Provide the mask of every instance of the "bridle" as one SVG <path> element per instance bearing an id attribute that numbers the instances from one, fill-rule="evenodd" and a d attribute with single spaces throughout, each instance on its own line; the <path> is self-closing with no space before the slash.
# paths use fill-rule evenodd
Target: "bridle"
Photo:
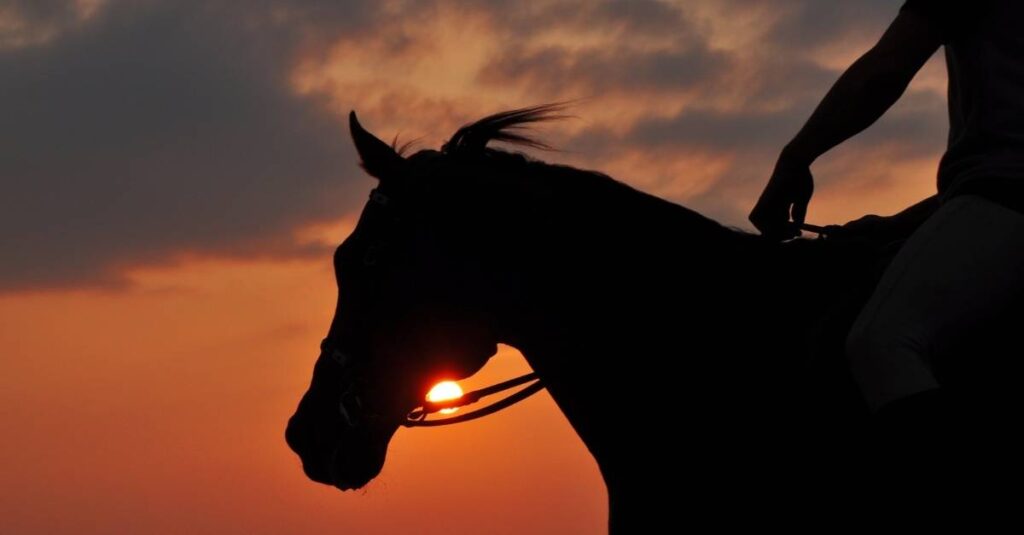
<path id="1" fill-rule="evenodd" d="M 456 399 L 444 401 L 432 402 L 428 401 L 408 414 L 402 425 L 406 427 L 433 427 L 461 423 L 477 419 L 497 412 L 524 400 L 545 388 L 536 373 L 529 373 L 494 385 L 469 392 Z M 514 388 L 527 383 L 526 387 L 504 398 L 485 407 L 458 416 L 437 420 L 426 420 L 427 415 L 446 409 L 458 408 L 477 402 L 482 398 Z"/>
<path id="2" fill-rule="evenodd" d="M 405 427 L 434 427 L 467 422 L 493 414 L 524 400 L 545 388 L 537 373 L 530 373 L 483 388 L 468 392 L 456 399 L 441 401 L 425 401 L 407 414 L 401 425 Z M 344 390 L 339 399 L 338 408 L 347 426 L 351 428 L 360 426 L 366 418 L 373 419 L 379 416 L 368 411 L 357 386 L 359 381 L 354 372 L 354 359 L 348 354 L 337 349 L 330 338 L 325 338 L 321 344 L 321 353 L 327 355 L 340 369 Z M 484 407 L 461 415 L 437 420 L 428 420 L 426 416 L 448 409 L 460 408 L 475 403 L 486 397 L 522 386 L 526 386 L 502 399 Z"/>
<path id="3" fill-rule="evenodd" d="M 455 399 L 440 401 L 425 401 L 407 414 L 401 424 L 405 427 L 435 427 L 462 423 L 478 419 L 498 412 L 524 400 L 544 389 L 544 385 L 536 373 L 530 373 L 483 388 L 471 391 Z M 378 416 L 367 410 L 357 386 L 358 380 L 354 371 L 354 359 L 344 352 L 328 337 L 321 342 L 321 354 L 327 354 L 340 368 L 344 390 L 339 400 L 338 410 L 349 428 L 361 426 L 364 418 L 374 418 Z M 476 403 L 486 397 L 510 390 L 523 385 L 527 386 L 490 405 L 460 415 L 441 419 L 427 420 L 427 416 L 449 409 L 459 408 Z M 369 200 L 381 208 L 390 209 L 394 206 L 390 198 L 377 187 L 370 192 Z M 370 245 L 363 263 L 368 267 L 378 266 L 378 258 L 371 253 L 383 247 L 383 241 Z M 801 224 L 802 229 L 819 234 L 819 239 L 831 234 L 835 226 L 824 227 L 808 224 Z"/>
<path id="4" fill-rule="evenodd" d="M 536 373 L 530 373 L 464 394 L 458 398 L 442 401 L 425 401 L 407 414 L 401 424 L 405 427 L 433 427 L 457 424 L 474 420 L 500 411 L 524 400 L 546 388 Z M 364 420 L 378 417 L 365 404 L 358 386 L 360 382 L 356 372 L 356 359 L 344 351 L 328 336 L 321 342 L 321 357 L 326 354 L 340 369 L 343 391 L 339 399 L 338 408 L 348 428 L 361 426 Z M 483 398 L 513 389 L 522 385 L 526 386 L 502 399 L 484 407 L 456 416 L 428 421 L 427 416 L 448 409 L 455 409 L 476 403 Z M 394 203 L 378 187 L 370 192 L 369 200 L 384 209 L 392 209 Z M 379 265 L 379 260 L 373 252 L 383 248 L 383 241 L 368 246 L 364 262 L 365 267 L 372 268 Z M 397 222 L 397 217 L 392 217 L 392 223 Z"/>

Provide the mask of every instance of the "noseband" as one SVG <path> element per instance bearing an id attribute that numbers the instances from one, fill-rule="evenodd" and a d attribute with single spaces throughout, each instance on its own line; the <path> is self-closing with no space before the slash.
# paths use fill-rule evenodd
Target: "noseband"
<path id="1" fill-rule="evenodd" d="M 466 393 L 455 399 L 435 402 L 427 401 L 407 414 L 401 425 L 405 427 L 434 427 L 467 422 L 493 414 L 524 400 L 545 388 L 536 373 L 530 373 L 499 383 Z M 333 362 L 339 366 L 344 390 L 339 399 L 338 409 L 348 427 L 359 427 L 365 419 L 375 419 L 378 415 L 368 412 L 357 385 L 358 381 L 353 369 L 353 359 L 347 354 L 337 349 L 329 338 L 325 338 L 321 345 L 321 354 L 328 354 Z M 436 420 L 427 420 L 427 416 L 447 409 L 459 408 L 478 402 L 483 398 L 515 388 L 522 385 L 528 385 L 498 401 L 484 407 L 458 416 Z"/>
<path id="2" fill-rule="evenodd" d="M 469 392 L 456 399 L 444 401 L 433 402 L 427 401 L 420 407 L 410 412 L 402 424 L 406 427 L 432 427 L 455 424 L 474 420 L 497 412 L 513 405 L 529 397 L 545 388 L 536 373 L 529 373 L 494 385 Z M 527 383 L 526 387 L 490 405 L 462 415 L 438 420 L 426 420 L 427 415 L 446 409 L 459 408 L 476 402 L 485 397 L 505 391 Z"/>
<path id="3" fill-rule="evenodd" d="M 406 415 L 401 425 L 405 427 L 433 427 L 456 424 L 471 421 L 497 412 L 524 400 L 545 388 L 536 373 L 530 373 L 499 383 L 466 393 L 456 399 L 435 402 L 425 401 Z M 328 337 L 321 342 L 321 355 L 327 354 L 340 368 L 343 391 L 340 397 L 338 409 L 348 427 L 357 427 L 367 418 L 372 419 L 378 416 L 367 410 L 360 391 L 358 378 L 354 370 L 355 359 L 339 349 L 337 344 Z M 527 386 L 492 404 L 458 416 L 434 420 L 427 420 L 427 416 L 445 409 L 454 409 L 476 403 L 485 397 L 510 390 L 523 385 Z M 387 196 L 377 187 L 370 192 L 370 201 L 384 208 L 392 208 L 393 204 Z M 374 244 L 369 247 L 364 263 L 368 268 L 377 265 L 377 256 L 368 253 L 380 248 L 380 244 Z"/>

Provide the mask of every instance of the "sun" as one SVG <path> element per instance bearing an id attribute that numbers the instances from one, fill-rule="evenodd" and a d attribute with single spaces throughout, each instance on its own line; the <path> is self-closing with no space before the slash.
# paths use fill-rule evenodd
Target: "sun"
<path id="1" fill-rule="evenodd" d="M 427 401 L 434 402 L 444 401 L 461 398 L 463 394 L 462 388 L 454 381 L 446 380 L 438 383 L 431 388 L 426 397 Z M 459 408 L 449 408 L 440 410 L 440 414 L 451 414 L 457 411 Z"/>

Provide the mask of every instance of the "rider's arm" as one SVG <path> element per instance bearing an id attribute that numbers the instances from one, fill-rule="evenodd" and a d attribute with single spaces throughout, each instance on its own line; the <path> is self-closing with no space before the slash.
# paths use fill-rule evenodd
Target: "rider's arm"
<path id="1" fill-rule="evenodd" d="M 877 44 L 852 64 L 840 77 L 823 99 L 801 130 L 782 152 L 780 159 L 791 165 L 807 166 L 825 152 L 865 129 L 872 124 L 899 99 L 916 73 L 943 43 L 944 35 L 942 27 L 933 19 L 913 10 L 903 9 L 896 17 Z"/>

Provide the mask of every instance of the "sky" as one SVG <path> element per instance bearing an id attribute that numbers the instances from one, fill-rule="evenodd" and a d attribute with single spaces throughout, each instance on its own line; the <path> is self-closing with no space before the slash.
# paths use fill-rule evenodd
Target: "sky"
<path id="1" fill-rule="evenodd" d="M 382 475 L 363 490 L 348 494 L 307 480 L 283 439 L 285 424 L 306 387 L 337 298 L 330 253 L 348 234 L 373 182 L 358 166 L 344 117 L 354 108 L 365 127 L 384 139 L 415 140 L 414 148 L 437 148 L 462 124 L 504 109 L 578 98 L 570 119 L 544 125 L 537 134 L 562 152 L 533 154 L 546 160 L 597 170 L 733 226 L 754 231 L 747 219 L 779 152 L 845 67 L 876 41 L 902 4 L 897 0 L 484 1 L 296 0 L 0 0 L 0 423 L 0 533 L 334 533 L 471 533 L 486 525 L 494 533 L 593 533 L 605 529 L 607 498 L 596 465 L 546 393 L 490 418 L 453 428 L 398 431 Z M 891 214 L 935 192 L 935 172 L 947 138 L 945 65 L 937 53 L 883 120 L 814 163 L 816 185 L 806 222 L 842 223 L 868 213 Z M 469 386 L 527 371 L 528 366 L 514 348 L 504 347 Z"/>

